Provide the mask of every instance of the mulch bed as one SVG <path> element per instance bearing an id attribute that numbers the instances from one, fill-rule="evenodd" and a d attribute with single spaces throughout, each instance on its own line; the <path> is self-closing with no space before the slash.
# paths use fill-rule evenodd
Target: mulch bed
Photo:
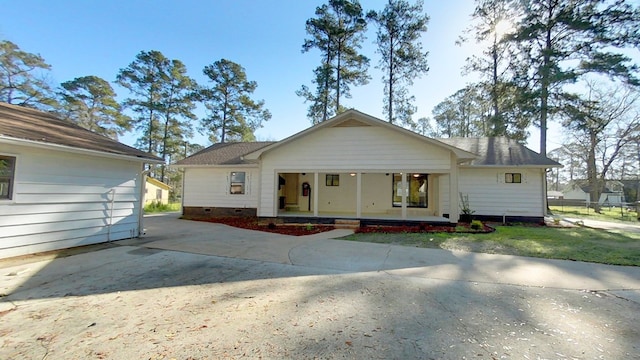
<path id="1" fill-rule="evenodd" d="M 305 224 L 278 224 L 270 223 L 264 224 L 259 222 L 258 219 L 249 217 L 222 217 L 218 218 L 187 218 L 190 220 L 219 223 L 240 228 L 261 231 L 281 234 L 286 235 L 298 236 L 311 235 L 336 229 L 331 225 Z"/>
<path id="2" fill-rule="evenodd" d="M 481 229 L 472 229 L 469 224 L 463 223 L 459 223 L 455 226 L 438 226 L 426 224 L 422 224 L 414 226 L 368 226 L 359 228 L 354 232 L 359 233 L 443 233 L 489 233 L 495 231 L 495 229 L 484 224 Z"/>
<path id="3" fill-rule="evenodd" d="M 260 222 L 257 218 L 247 217 L 191 218 L 184 219 L 224 224 L 240 228 L 282 234 L 286 235 L 299 236 L 310 235 L 333 230 L 334 226 L 330 225 L 308 224 L 286 224 L 264 223 Z M 478 230 L 472 229 L 469 224 L 460 223 L 456 226 L 438 226 L 423 224 L 412 226 L 367 226 L 356 229 L 355 233 L 435 233 L 439 232 L 456 233 L 488 233 L 496 230 L 491 227 L 483 224 L 483 228 Z"/>

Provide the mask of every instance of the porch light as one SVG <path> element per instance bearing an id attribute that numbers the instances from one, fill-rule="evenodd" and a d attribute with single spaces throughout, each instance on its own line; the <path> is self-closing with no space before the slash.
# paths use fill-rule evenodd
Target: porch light
<path id="1" fill-rule="evenodd" d="M 416 173 L 415 174 L 414 172 L 413 177 L 416 178 L 420 177 L 420 174 Z"/>
<path id="2" fill-rule="evenodd" d="M 350 177 L 351 175 L 352 177 L 356 176 L 356 173 L 350 173 Z"/>

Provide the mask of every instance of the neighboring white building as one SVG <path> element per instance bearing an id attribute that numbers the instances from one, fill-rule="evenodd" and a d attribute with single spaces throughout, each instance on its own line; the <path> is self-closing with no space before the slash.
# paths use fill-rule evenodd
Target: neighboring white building
<path id="1" fill-rule="evenodd" d="M 624 191 L 624 184 L 619 181 L 611 180 L 606 182 L 599 196 L 598 203 L 601 205 L 615 205 L 619 206 L 625 202 Z M 582 200 L 588 203 L 591 202 L 591 193 L 592 187 L 589 185 L 587 180 L 575 180 L 568 184 L 566 189 L 563 191 L 564 199 L 571 200 Z"/>
<path id="2" fill-rule="evenodd" d="M 172 187 L 152 177 L 147 177 L 146 180 L 144 203 L 146 205 L 153 203 L 165 204 L 169 204 L 169 193 Z"/>
<path id="3" fill-rule="evenodd" d="M 142 194 L 144 187 L 143 163 L 159 163 L 159 158 L 94 133 L 46 113 L 23 107 L 0 103 L 0 258 L 103 242 L 139 236 L 142 229 Z"/>
<path id="4" fill-rule="evenodd" d="M 175 167 L 184 169 L 183 210 L 184 215 L 207 215 L 211 216 L 248 215 L 270 218 L 304 218 L 325 221 L 338 218 L 401 220 L 455 223 L 459 220 L 461 195 L 468 199 L 469 206 L 478 218 L 539 221 L 545 216 L 546 207 L 545 170 L 561 165 L 530 150 L 514 141 L 503 138 L 476 138 L 434 139 L 423 136 L 354 110 L 348 111 L 279 142 L 232 143 L 216 144 L 176 163 Z"/>

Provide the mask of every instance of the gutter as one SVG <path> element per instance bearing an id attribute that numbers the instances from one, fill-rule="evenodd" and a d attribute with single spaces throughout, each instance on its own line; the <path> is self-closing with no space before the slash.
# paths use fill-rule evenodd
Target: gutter
<path id="1" fill-rule="evenodd" d="M 0 143 L 6 143 L 21 146 L 29 146 L 44 149 L 49 149 L 80 154 L 98 156 L 108 158 L 158 164 L 163 163 L 162 159 L 155 157 L 147 157 L 121 154 L 75 147 L 51 143 L 46 143 L 30 140 L 8 137 L 0 134 Z"/>

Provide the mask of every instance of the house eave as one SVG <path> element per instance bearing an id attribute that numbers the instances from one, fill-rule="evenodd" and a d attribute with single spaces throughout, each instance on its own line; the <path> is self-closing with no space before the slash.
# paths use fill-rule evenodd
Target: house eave
<path id="1" fill-rule="evenodd" d="M 8 137 L 4 135 L 0 135 L 0 143 L 44 149 L 53 150 L 78 154 L 95 156 L 114 159 L 133 161 L 144 163 L 157 164 L 161 164 L 165 162 L 160 159 L 156 159 L 145 157 L 113 153 L 88 149 L 81 148 L 58 144 L 40 142 L 31 140 Z"/>
<path id="2" fill-rule="evenodd" d="M 524 165 L 510 164 L 500 164 L 482 165 L 464 164 L 460 164 L 459 167 L 462 168 L 530 168 L 534 169 L 561 168 L 563 165 L 534 165 L 528 164 Z"/>
<path id="3" fill-rule="evenodd" d="M 177 169 L 186 168 L 257 168 L 260 166 L 256 163 L 251 164 L 189 164 L 172 164 L 168 166 L 171 168 L 179 168 Z"/>

